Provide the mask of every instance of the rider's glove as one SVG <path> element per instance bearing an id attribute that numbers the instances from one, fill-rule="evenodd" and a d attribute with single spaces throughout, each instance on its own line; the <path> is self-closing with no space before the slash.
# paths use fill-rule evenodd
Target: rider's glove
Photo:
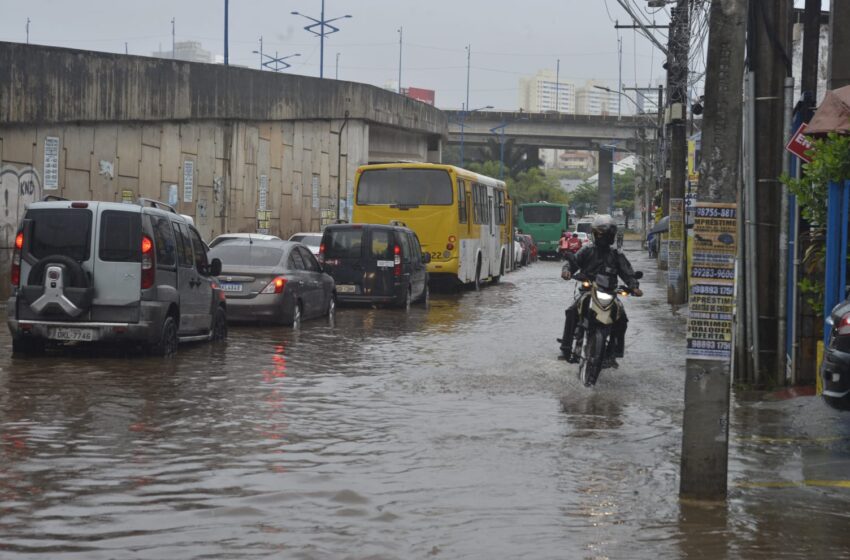
<path id="1" fill-rule="evenodd" d="M 571 279 L 571 275 L 570 271 L 565 269 L 566 270 L 562 270 L 561 277 L 565 280 L 569 280 Z"/>
<path id="2" fill-rule="evenodd" d="M 634 288 L 632 291 L 632 295 L 637 297 L 641 297 L 643 294 L 642 290 L 639 288 Z"/>

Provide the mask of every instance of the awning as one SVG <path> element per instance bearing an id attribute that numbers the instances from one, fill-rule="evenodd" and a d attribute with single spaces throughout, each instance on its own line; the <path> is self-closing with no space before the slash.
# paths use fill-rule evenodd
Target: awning
<path id="1" fill-rule="evenodd" d="M 831 132 L 846 134 L 850 133 L 850 85 L 834 90 L 827 91 L 823 100 L 806 129 L 805 134 L 825 134 Z"/>

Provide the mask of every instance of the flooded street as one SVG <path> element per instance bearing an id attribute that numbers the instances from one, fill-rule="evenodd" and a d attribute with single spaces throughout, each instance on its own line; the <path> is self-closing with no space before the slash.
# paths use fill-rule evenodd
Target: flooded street
<path id="1" fill-rule="evenodd" d="M 646 296 L 625 302 L 631 321 L 619 370 L 604 370 L 595 389 L 583 388 L 576 377 L 577 367 L 556 359 L 564 308 L 571 300 L 574 283 L 561 281 L 557 263 L 540 262 L 478 292 L 433 295 L 429 310 L 415 305 L 409 313 L 390 309 L 341 308 L 332 327 L 323 320 L 307 322 L 299 333 L 282 327 L 231 327 L 227 344 L 183 346 L 173 361 L 112 353 L 101 356 L 54 354 L 36 359 L 12 359 L 7 328 L 0 335 L 0 557 L 7 558 L 630 558 L 850 558 L 850 475 L 850 417 L 828 410 L 817 397 L 776 401 L 734 400 L 729 503 L 714 510 L 679 505 L 678 488 L 684 365 L 684 317 L 672 316 L 654 268 L 636 246 L 627 255 L 647 274 L 642 283 Z"/>

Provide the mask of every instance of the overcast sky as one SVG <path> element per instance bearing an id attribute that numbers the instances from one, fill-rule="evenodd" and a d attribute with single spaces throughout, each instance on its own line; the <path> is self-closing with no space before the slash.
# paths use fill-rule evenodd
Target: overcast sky
<path id="1" fill-rule="evenodd" d="M 325 39 L 325 77 L 334 78 L 336 57 L 339 52 L 339 78 L 382 86 L 399 78 L 399 27 L 403 27 L 402 85 L 434 89 L 439 108 L 458 108 L 465 101 L 467 72 L 466 45 L 471 44 L 470 107 L 492 106 L 510 110 L 518 108 L 518 78 L 546 68 L 554 69 L 560 58 L 560 76 L 580 83 L 593 78 L 616 88 L 618 73 L 617 33 L 613 20 L 631 24 L 631 17 L 613 0 L 325 0 L 326 19 L 349 14 L 354 17 L 335 22 L 341 30 Z M 217 55 L 223 54 L 223 0 L 0 0 L 0 41 L 25 42 L 27 21 L 30 17 L 30 43 L 123 53 L 126 41 L 130 54 L 149 55 L 155 50 L 171 50 L 171 18 L 176 18 L 176 41 L 195 40 Z M 302 28 L 310 22 L 290 12 L 294 10 L 319 18 L 322 0 L 230 0 L 230 63 L 258 67 L 259 36 L 264 38 L 264 52 L 284 55 L 300 53 L 289 73 L 319 76 L 319 40 Z M 656 83 L 663 75 L 663 55 L 644 38 L 629 30 L 622 30 L 622 79 L 627 85 Z M 660 25 L 668 21 L 663 9 L 654 15 Z M 636 6 L 647 6 L 640 0 L 630 0 Z"/>

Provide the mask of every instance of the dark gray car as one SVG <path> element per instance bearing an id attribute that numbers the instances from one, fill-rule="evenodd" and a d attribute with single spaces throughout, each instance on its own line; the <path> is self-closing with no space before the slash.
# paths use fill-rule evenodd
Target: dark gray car
<path id="1" fill-rule="evenodd" d="M 242 322 L 272 322 L 290 325 L 297 328 L 303 319 L 326 316 L 332 319 L 335 312 L 334 281 L 321 267 L 307 247 L 300 243 L 285 241 L 263 241 L 248 239 L 239 239 L 218 245 L 211 250 L 211 256 L 220 259 L 222 263 L 222 272 L 218 279 L 227 300 L 228 320 Z"/>

